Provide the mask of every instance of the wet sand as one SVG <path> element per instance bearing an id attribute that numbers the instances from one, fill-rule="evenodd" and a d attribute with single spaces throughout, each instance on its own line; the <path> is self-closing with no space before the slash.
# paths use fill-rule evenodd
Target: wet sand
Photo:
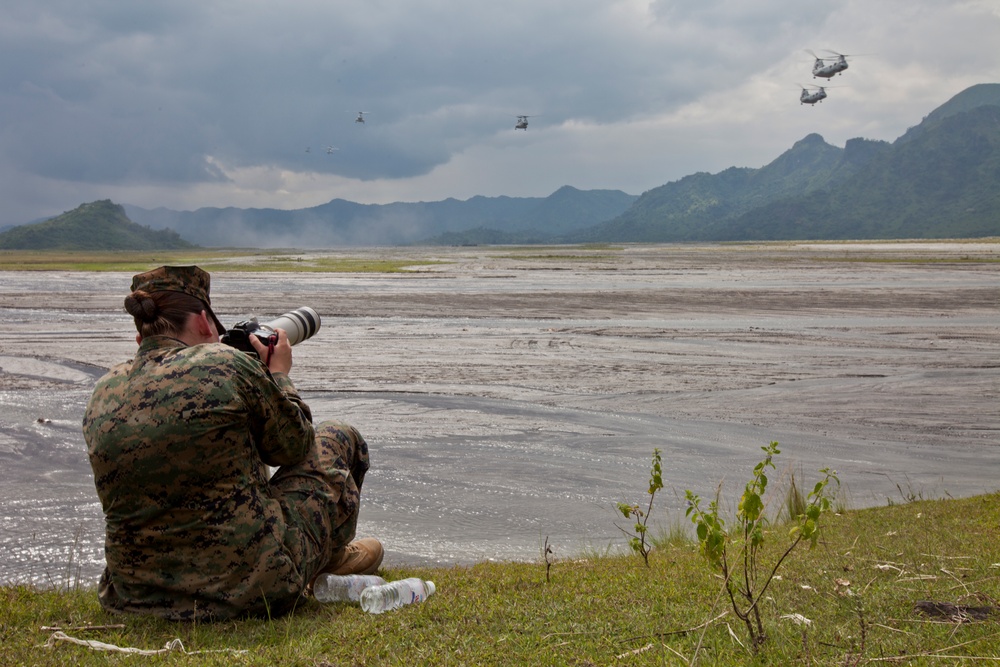
<path id="1" fill-rule="evenodd" d="M 564 556 L 623 542 L 613 507 L 618 500 L 643 500 L 653 447 L 663 449 L 666 487 L 656 519 L 661 525 L 680 524 L 684 489 L 711 496 L 720 482 L 734 495 L 769 440 L 782 442 L 779 470 L 812 480 L 820 466 L 838 469 L 848 507 L 991 492 L 1000 488 L 1000 243 L 860 243 L 673 246 L 365 249 L 339 254 L 441 261 L 397 274 L 215 273 L 212 300 L 226 325 L 256 314 L 264 319 L 305 304 L 324 316 L 321 332 L 296 347 L 292 377 L 319 419 L 340 418 L 355 424 L 370 442 L 374 467 L 365 486 L 360 532 L 384 538 L 391 562 L 459 563 L 485 559 L 536 559 L 545 538 Z M 0 340 L 0 506 L 6 538 L 0 580 L 88 577 L 100 567 L 100 518 L 78 425 L 90 387 L 105 368 L 130 356 L 135 346 L 132 325 L 120 308 L 131 275 L 112 273 L 0 272 L 0 311 L 8 331 Z"/>

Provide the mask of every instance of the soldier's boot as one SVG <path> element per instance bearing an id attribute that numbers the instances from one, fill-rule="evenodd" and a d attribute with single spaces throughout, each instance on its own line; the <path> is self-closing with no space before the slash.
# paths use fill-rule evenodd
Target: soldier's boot
<path id="1" fill-rule="evenodd" d="M 359 574 L 375 574 L 381 564 L 384 554 L 383 545 L 375 538 L 361 538 L 350 543 L 345 547 L 335 552 L 329 563 L 323 568 L 322 572 L 336 575 Z"/>

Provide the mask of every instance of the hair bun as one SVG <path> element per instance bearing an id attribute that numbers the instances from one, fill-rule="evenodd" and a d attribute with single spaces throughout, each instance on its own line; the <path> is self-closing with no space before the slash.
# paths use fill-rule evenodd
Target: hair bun
<path id="1" fill-rule="evenodd" d="M 150 323 L 156 321 L 159 315 L 159 309 L 156 303 L 147 292 L 140 290 L 136 290 L 126 297 L 124 303 L 126 311 L 135 318 L 143 322 Z"/>

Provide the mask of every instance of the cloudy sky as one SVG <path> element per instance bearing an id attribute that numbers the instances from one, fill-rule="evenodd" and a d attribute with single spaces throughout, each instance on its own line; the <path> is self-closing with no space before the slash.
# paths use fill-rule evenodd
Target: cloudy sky
<path id="1" fill-rule="evenodd" d="M 853 136 L 892 141 L 953 95 L 976 83 L 1000 82 L 1000 0 L 509 0 L 489 3 L 451 0 L 3 0 L 0 17 L 0 226 L 55 215 L 95 199 L 189 210 L 204 206 L 302 208 L 341 198 L 364 203 L 466 199 L 475 195 L 546 196 L 561 186 L 619 189 L 634 195 L 700 170 L 715 173 L 731 166 L 762 167 L 812 131 L 838 147 Z M 813 84 L 810 50 L 824 56 L 827 49 L 852 55 L 848 71 L 832 80 L 828 99 L 814 107 L 799 105 L 800 85 Z M 532 115 L 527 131 L 513 129 L 518 114 Z"/>

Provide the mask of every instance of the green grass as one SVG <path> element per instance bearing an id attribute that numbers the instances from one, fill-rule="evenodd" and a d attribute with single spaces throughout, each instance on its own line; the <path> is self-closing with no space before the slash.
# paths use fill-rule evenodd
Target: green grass
<path id="1" fill-rule="evenodd" d="M 17 271 L 45 270 L 70 271 L 107 271 L 140 272 L 161 265 L 180 265 L 195 264 L 212 273 L 221 272 L 252 271 L 256 272 L 385 273 L 403 272 L 418 266 L 438 265 L 445 262 L 402 258 L 316 257 L 303 257 L 299 251 L 274 251 L 226 249 L 220 250 L 198 250 L 146 252 L 80 251 L 0 251 L 0 270 Z"/>
<path id="2" fill-rule="evenodd" d="M 1000 614 L 976 623 L 927 618 L 913 608 L 921 600 L 994 607 L 1000 605 L 1000 493 L 966 499 L 923 501 L 849 512 L 823 519 L 826 531 L 816 550 L 799 549 L 783 564 L 769 590 L 763 611 L 768 638 L 757 656 L 739 645 L 747 639 L 720 593 L 722 583 L 708 570 L 693 544 L 674 535 L 652 551 L 648 569 L 640 557 L 599 555 L 554 561 L 547 582 L 545 563 L 488 563 L 444 569 L 392 569 L 383 574 L 390 579 L 413 575 L 436 581 L 438 592 L 428 602 L 373 617 L 348 604 L 321 605 L 310 599 L 292 615 L 272 620 L 246 620 L 213 624 L 176 624 L 151 618 L 109 615 L 101 610 L 92 589 L 42 590 L 24 586 L 0 588 L 0 657 L 2 664 L 85 665 L 168 663 L 174 665 L 619 665 L 736 665 L 981 664 L 1000 655 Z M 51 627 L 107 626 L 113 623 L 124 627 L 91 630 L 67 629 L 68 635 L 129 647 L 157 649 L 177 637 L 188 651 L 244 650 L 246 654 L 208 653 L 149 658 L 113 655 L 62 642 L 45 648 Z M 784 545 L 785 527 L 776 527 L 768 540 L 770 556 Z M 798 613 L 812 622 L 806 627 L 781 617 Z"/>

